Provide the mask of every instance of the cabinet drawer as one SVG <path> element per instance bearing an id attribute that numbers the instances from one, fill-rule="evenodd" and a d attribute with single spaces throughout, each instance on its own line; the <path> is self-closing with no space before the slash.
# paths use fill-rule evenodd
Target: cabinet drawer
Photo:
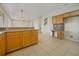
<path id="1" fill-rule="evenodd" d="M 7 37 L 7 39 L 17 39 L 18 37 L 18 39 L 23 37 L 18 36 L 14 36 L 12 37 Z"/>
<path id="2" fill-rule="evenodd" d="M 7 38 L 11 38 L 18 37 L 22 37 L 22 33 L 21 36 L 19 33 L 19 35 L 7 36 Z"/>
<path id="3" fill-rule="evenodd" d="M 8 32 L 7 35 L 7 37 L 13 36 L 17 36 L 23 34 L 20 32 Z"/>
<path id="4" fill-rule="evenodd" d="M 31 30 L 26 30 L 28 31 L 24 31 L 23 34 L 27 34 L 31 33 Z"/>

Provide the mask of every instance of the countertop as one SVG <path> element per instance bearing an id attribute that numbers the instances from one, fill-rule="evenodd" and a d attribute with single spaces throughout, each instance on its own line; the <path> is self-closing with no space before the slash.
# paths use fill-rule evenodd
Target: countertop
<path id="1" fill-rule="evenodd" d="M 0 32 L 1 35 L 3 32 Z"/>
<path id="2" fill-rule="evenodd" d="M 12 30 L 6 29 L 8 30 L 0 30 L 0 34 L 7 32 L 19 31 L 24 31 L 35 30 L 35 31 L 39 29 L 12 29 L 14 30 L 10 29 Z"/>

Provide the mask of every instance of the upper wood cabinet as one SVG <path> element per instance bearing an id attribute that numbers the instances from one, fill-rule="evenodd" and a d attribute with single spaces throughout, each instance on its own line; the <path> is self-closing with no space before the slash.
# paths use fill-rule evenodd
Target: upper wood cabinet
<path id="1" fill-rule="evenodd" d="M 59 15 L 52 17 L 53 24 L 57 24 L 64 23 L 64 18 L 75 16 L 79 16 L 79 10 L 75 10 L 77 11 L 74 11 L 66 13 Z"/>
<path id="2" fill-rule="evenodd" d="M 9 32 L 5 33 L 7 34 L 7 52 L 10 52 L 20 48 L 22 48 L 22 32 L 16 31 L 12 31 L 14 32 Z"/>
<path id="3" fill-rule="evenodd" d="M 74 11 L 63 14 L 64 15 L 64 19 L 65 18 L 73 16 L 79 16 L 79 10 L 75 10 L 77 11 Z"/>
<path id="4" fill-rule="evenodd" d="M 70 13 L 67 13 L 63 14 L 63 17 L 65 18 L 70 17 Z"/>
<path id="5" fill-rule="evenodd" d="M 57 23 L 57 19 L 56 18 L 58 17 L 52 17 L 52 21 L 54 25 L 55 24 Z"/>
<path id="6" fill-rule="evenodd" d="M 70 16 L 79 16 L 79 10 L 75 11 L 74 11 L 70 13 Z"/>
<path id="7" fill-rule="evenodd" d="M 63 15 L 59 15 L 59 17 L 58 15 L 56 19 L 57 23 L 58 24 L 65 22 L 63 20 Z"/>
<path id="8" fill-rule="evenodd" d="M 63 15 L 58 15 L 60 16 L 56 16 L 52 18 L 53 24 L 59 24 L 64 22 L 63 19 Z"/>
<path id="9" fill-rule="evenodd" d="M 5 55 L 5 35 L 4 34 L 0 34 L 0 55 Z"/>

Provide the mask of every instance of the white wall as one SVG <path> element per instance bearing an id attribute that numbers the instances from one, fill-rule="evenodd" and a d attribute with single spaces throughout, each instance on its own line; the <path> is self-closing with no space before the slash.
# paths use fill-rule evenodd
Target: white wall
<path id="1" fill-rule="evenodd" d="M 21 20 L 13 20 L 12 23 L 12 27 L 32 27 L 33 25 L 32 26 L 32 21 L 23 20 L 25 21 Z"/>
<path id="2" fill-rule="evenodd" d="M 65 19 L 65 38 L 68 39 L 78 42 L 79 42 L 79 16 L 75 16 L 77 17 L 72 17 Z"/>
<path id="3" fill-rule="evenodd" d="M 1 12 L 0 13 L 0 27 L 3 27 L 3 16 Z"/>
<path id="4" fill-rule="evenodd" d="M 25 20 L 26 21 L 19 20 L 15 20 L 14 18 L 14 20 L 10 18 L 2 8 L 0 8 L 0 15 L 4 14 L 4 16 L 0 16 L 0 27 L 32 27 L 33 26 L 32 21 L 29 21 Z M 4 19 L 4 25 L 3 23 L 3 19 Z M 4 18 L 3 18 L 3 17 L 4 17 Z"/>
<path id="5" fill-rule="evenodd" d="M 40 14 L 40 16 L 44 17 L 45 15 L 45 17 L 48 16 L 48 23 L 45 27 L 44 24 L 44 18 L 41 19 L 41 26 L 42 32 L 50 32 L 50 31 L 52 27 L 52 23 L 51 25 L 52 21 L 50 16 L 54 16 L 60 14 L 71 11 L 78 9 L 79 9 L 79 4 L 74 3 L 76 4 L 63 5 L 61 3 L 60 7 L 58 4 L 55 8 L 55 6 L 53 7 L 49 6 L 51 7 L 47 6 L 49 7 L 45 6 L 47 7 L 43 6 L 42 9 L 40 6 L 39 10 L 40 10 L 38 14 Z M 17 21 L 13 21 L 8 17 L 7 16 L 7 15 L 4 11 L 5 15 L 5 26 L 9 26 L 7 27 L 14 26 L 27 26 L 25 27 L 30 26 L 31 27 L 32 26 L 32 22 L 30 22 L 24 21 L 26 22 L 19 21 L 15 20 Z M 38 22 L 39 24 L 39 19 L 37 19 L 36 21 L 35 19 L 34 25 L 37 30 L 39 27 Z M 32 13 L 34 14 L 36 12 L 37 15 L 36 9 L 34 7 L 34 11 L 36 11 Z M 15 16 L 17 16 L 17 14 L 15 15 L 16 14 L 14 13 L 14 16 L 12 14 L 13 19 L 14 17 Z M 1 21 L 0 25 L 2 23 Z M 39 13 L 41 12 L 42 14 Z M 52 6 L 53 6 L 53 5 L 52 4 Z M 0 7 L 1 7 L 1 6 L 0 5 Z M 32 7 L 32 6 L 31 5 L 31 7 Z M 6 8 L 7 8 L 7 7 L 6 6 Z M 8 9 L 9 9 L 9 8 L 8 7 Z M 26 9 L 27 9 L 27 8 L 26 7 Z M 0 10 L 1 10 L 1 9 L 0 8 Z M 16 9 L 15 8 L 15 10 L 16 10 Z M 2 9 L 2 11 L 3 11 L 3 10 Z M 14 12 L 14 9 L 13 11 Z M 18 11 L 18 10 L 17 9 L 17 11 Z M 28 13 L 29 13 L 29 12 L 28 11 Z M 27 14 L 27 13 L 26 12 L 26 14 Z M 10 14 L 10 16 L 11 16 L 11 15 Z"/>
<path id="6" fill-rule="evenodd" d="M 39 29 L 40 32 L 40 29 L 42 33 L 49 33 L 51 36 L 52 32 L 51 31 L 53 27 L 52 26 L 52 18 L 50 17 L 48 17 L 47 22 L 47 23 L 44 27 L 44 19 L 47 18 L 47 17 L 42 17 L 40 18 L 40 17 L 34 20 L 33 21 L 33 27 L 34 25 L 35 29 Z M 41 30 L 40 28 L 41 26 Z"/>
<path id="7" fill-rule="evenodd" d="M 3 15 L 3 17 L 0 17 L 0 27 L 11 27 L 11 19 L 10 18 L 1 7 L 0 10 L 0 11 Z M 4 25 L 3 22 L 3 18 L 4 20 Z M 1 26 L 1 24 L 2 24 L 2 25 Z"/>
<path id="8" fill-rule="evenodd" d="M 33 25 L 35 29 L 39 29 L 40 22 L 39 21 L 40 19 L 38 17 L 37 19 L 33 19 Z"/>

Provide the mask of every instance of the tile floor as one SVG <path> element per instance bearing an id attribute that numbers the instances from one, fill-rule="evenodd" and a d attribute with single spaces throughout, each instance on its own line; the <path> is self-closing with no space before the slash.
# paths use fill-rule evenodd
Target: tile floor
<path id="1" fill-rule="evenodd" d="M 74 42 L 70 40 L 64 39 L 65 40 L 61 40 L 54 38 L 51 36 L 47 34 L 40 34 L 39 37 L 39 43 L 26 48 L 13 52 L 8 54 L 7 56 L 79 56 L 79 42 Z"/>

